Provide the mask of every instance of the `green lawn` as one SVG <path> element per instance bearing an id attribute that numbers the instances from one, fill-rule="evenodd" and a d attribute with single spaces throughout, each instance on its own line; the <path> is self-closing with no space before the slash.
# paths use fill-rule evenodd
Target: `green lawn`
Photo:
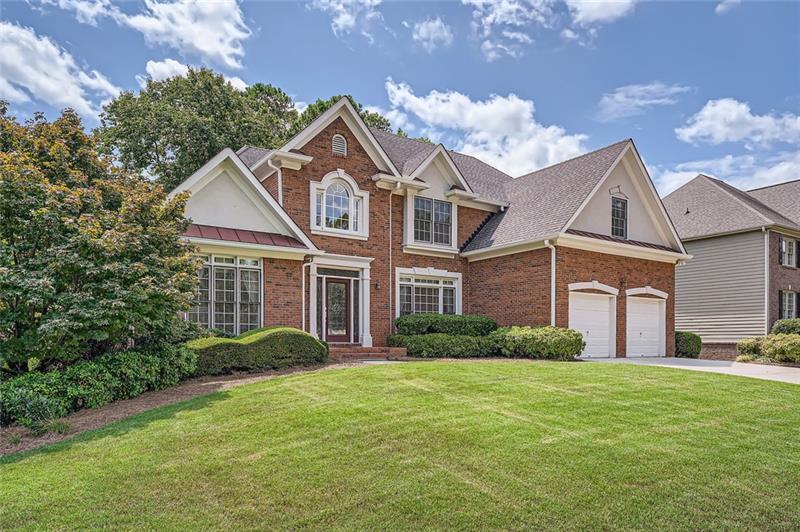
<path id="1" fill-rule="evenodd" d="M 591 528 L 722 528 L 797 529 L 800 525 L 800 386 L 672 369 L 614 364 L 502 362 L 424 362 L 339 369 L 284 377 L 154 410 L 46 449 L 0 459 L 0 528 L 246 528 Z"/>

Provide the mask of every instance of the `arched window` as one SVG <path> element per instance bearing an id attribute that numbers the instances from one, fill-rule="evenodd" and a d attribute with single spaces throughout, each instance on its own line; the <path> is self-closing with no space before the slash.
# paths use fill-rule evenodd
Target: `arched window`
<path id="1" fill-rule="evenodd" d="M 368 208 L 368 192 L 360 190 L 354 180 L 341 170 L 328 174 L 320 183 L 311 183 L 312 199 L 312 231 L 336 234 L 342 236 L 350 236 L 358 238 L 366 238 L 368 233 L 366 225 L 366 212 Z"/>
<path id="2" fill-rule="evenodd" d="M 332 138 L 332 154 L 340 156 L 347 156 L 347 144 L 346 140 L 343 136 L 339 134 L 335 134 Z"/>

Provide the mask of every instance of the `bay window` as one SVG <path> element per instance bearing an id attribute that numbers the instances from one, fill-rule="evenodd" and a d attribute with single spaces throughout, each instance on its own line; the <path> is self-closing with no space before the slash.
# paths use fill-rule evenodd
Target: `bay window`
<path id="1" fill-rule="evenodd" d="M 186 315 L 186 319 L 207 328 L 217 328 L 236 335 L 261 326 L 262 320 L 262 292 L 261 259 L 241 257 L 215 255 L 201 257 L 204 263 L 198 272 L 199 284 L 192 306 Z"/>
<path id="2" fill-rule="evenodd" d="M 458 278 L 452 277 L 433 277 L 414 275 L 401 275 L 398 278 L 398 315 L 424 313 L 455 314 L 459 311 L 457 303 L 460 299 Z"/>
<path id="3" fill-rule="evenodd" d="M 452 203 L 444 201 L 421 197 L 414 197 L 414 242 L 446 246 L 451 246 L 452 240 Z"/>

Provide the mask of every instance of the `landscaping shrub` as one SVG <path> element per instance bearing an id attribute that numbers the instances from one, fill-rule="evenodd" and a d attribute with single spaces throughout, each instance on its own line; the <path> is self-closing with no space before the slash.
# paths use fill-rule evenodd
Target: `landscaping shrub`
<path id="1" fill-rule="evenodd" d="M 298 329 L 287 327 L 272 327 L 248 332 L 234 339 L 216 337 L 202 338 L 188 342 L 186 346 L 198 354 L 197 375 L 215 375 L 229 373 L 236 371 L 259 371 L 317 364 L 324 362 L 327 358 L 327 347 L 309 334 Z"/>
<path id="2" fill-rule="evenodd" d="M 792 319 L 784 319 L 776 321 L 773 325 L 771 332 L 773 334 L 800 334 L 800 318 L 796 318 Z"/>
<path id="3" fill-rule="evenodd" d="M 557 360 L 571 360 L 582 353 L 585 343 L 580 332 L 570 329 L 549 326 L 543 327 L 526 327 L 517 326 L 498 329 L 489 336 L 497 346 L 502 355 L 511 357 Z"/>
<path id="4" fill-rule="evenodd" d="M 70 366 L 66 369 L 47 372 L 30 372 L 10 380 L 0 383 L 0 423 L 5 424 L 16 422 L 37 431 L 44 427 L 47 421 L 80 409 L 98 407 L 116 400 L 134 397 L 148 390 L 160 389 L 177 384 L 180 380 L 193 374 L 196 368 L 196 354 L 187 348 L 175 346 L 165 346 L 158 352 L 130 351 L 105 355 L 93 361 L 83 362 Z"/>
<path id="5" fill-rule="evenodd" d="M 441 333 L 453 335 L 480 336 L 486 336 L 497 329 L 497 323 L 493 320 L 484 316 L 474 315 L 423 314 L 410 314 L 399 317 L 395 322 L 397 335 L 419 335 L 435 333 Z"/>
<path id="6" fill-rule="evenodd" d="M 675 334 L 675 353 L 677 357 L 690 358 L 698 358 L 702 347 L 702 341 L 699 335 L 690 332 L 676 331 Z"/>
<path id="7" fill-rule="evenodd" d="M 762 357 L 762 345 L 765 338 L 763 337 L 754 337 L 750 338 L 744 338 L 737 343 L 737 351 L 741 356 L 756 359 Z"/>
<path id="8" fill-rule="evenodd" d="M 762 348 L 762 356 L 770 361 L 792 363 L 800 363 L 800 334 L 772 334 L 763 339 Z"/>
<path id="9" fill-rule="evenodd" d="M 486 357 L 496 356 L 497 348 L 491 337 L 485 336 L 454 335 L 438 333 L 419 335 L 393 335 L 388 338 L 388 345 L 394 347 L 406 347 L 408 356 L 423 358 L 453 358 Z"/>

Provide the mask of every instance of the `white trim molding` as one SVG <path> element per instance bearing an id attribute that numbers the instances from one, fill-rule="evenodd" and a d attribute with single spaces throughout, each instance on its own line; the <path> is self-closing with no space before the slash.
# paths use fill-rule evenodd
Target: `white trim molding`
<path id="1" fill-rule="evenodd" d="M 619 291 L 618 289 L 605 284 L 599 282 L 595 280 L 588 282 L 582 282 L 570 283 L 568 286 L 569 291 L 590 290 L 596 290 L 604 292 L 615 296 L 618 295 Z"/>
<path id="2" fill-rule="evenodd" d="M 649 295 L 655 296 L 662 299 L 668 299 L 669 295 L 668 293 L 654 288 L 648 285 L 649 286 L 627 289 L 626 292 L 626 296 Z"/>
<path id="3" fill-rule="evenodd" d="M 463 311 L 462 303 L 463 299 L 463 289 L 462 274 L 458 272 L 452 272 L 431 267 L 424 268 L 420 267 L 413 267 L 411 268 L 395 268 L 395 281 L 394 316 L 399 318 L 401 305 L 400 296 L 400 279 L 402 276 L 428 278 L 449 279 L 453 281 L 455 290 L 455 314 L 460 315 Z M 442 292 L 440 289 L 440 307 L 441 303 Z M 436 286 L 441 289 L 442 285 Z"/>
<path id="4" fill-rule="evenodd" d="M 312 234 L 322 235 L 363 240 L 367 240 L 369 235 L 369 192 L 359 188 L 358 183 L 341 168 L 328 173 L 318 182 L 310 181 L 310 218 L 309 222 Z M 352 213 L 358 210 L 358 229 L 354 231 L 326 227 L 324 223 L 325 215 L 325 198 L 328 187 L 337 182 L 342 183 L 347 190 L 350 197 L 349 204 L 349 212 Z M 316 220 L 316 203 L 318 194 L 322 194 L 322 202 L 321 211 L 322 225 L 317 225 Z"/>

